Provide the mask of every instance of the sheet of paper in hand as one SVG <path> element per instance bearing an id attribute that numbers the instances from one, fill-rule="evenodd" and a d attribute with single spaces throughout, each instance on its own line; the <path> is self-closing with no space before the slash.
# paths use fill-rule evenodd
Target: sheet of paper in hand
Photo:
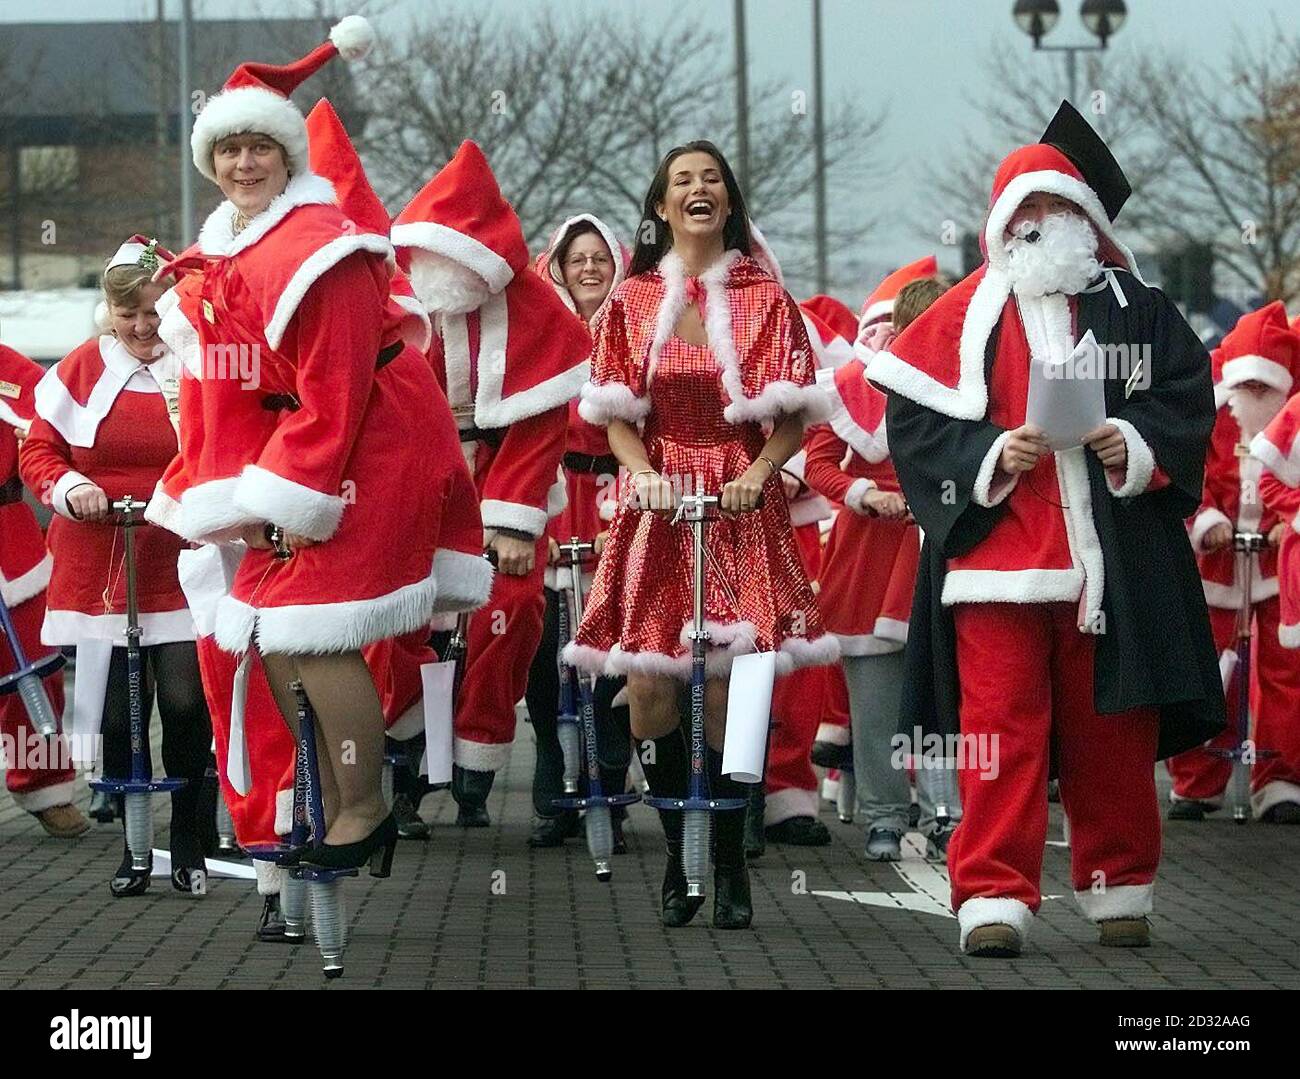
<path id="1" fill-rule="evenodd" d="M 1106 412 L 1104 390 L 1105 358 L 1090 329 L 1067 357 L 1057 363 L 1054 357 L 1045 362 L 1036 357 L 1031 360 L 1025 421 L 1043 428 L 1053 451 L 1059 451 L 1080 446 L 1083 436 L 1105 422 Z"/>

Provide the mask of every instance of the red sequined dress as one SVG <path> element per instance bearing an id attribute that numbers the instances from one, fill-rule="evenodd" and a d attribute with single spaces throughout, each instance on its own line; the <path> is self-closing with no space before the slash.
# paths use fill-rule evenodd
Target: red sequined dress
<path id="1" fill-rule="evenodd" d="M 749 258 L 733 259 L 701 276 L 708 303 L 704 320 L 711 345 L 692 345 L 670 334 L 685 299 L 673 266 L 628 280 L 616 290 L 594 331 L 593 383 L 583 390 L 583 416 L 595 422 L 643 419 L 642 439 L 651 464 L 680 491 L 717 494 L 756 460 L 766 440 L 764 425 L 792 411 L 818 417 L 823 404 L 812 378 L 811 354 L 801 320 L 789 317 L 786 293 Z M 628 487 L 613 521 L 580 627 L 565 657 L 584 669 L 620 675 L 634 670 L 689 679 L 693 592 L 692 526 L 637 508 L 635 491 Z M 798 667 L 835 662 L 838 642 L 824 632 L 816 602 L 803 569 L 779 478 L 768 480 L 762 509 L 708 524 L 705 607 L 712 646 L 706 667 L 710 676 L 727 675 L 735 654 L 776 650 L 778 675 Z M 724 341 L 719 316 L 725 311 L 740 331 Z M 766 332 L 753 334 L 755 313 Z"/>

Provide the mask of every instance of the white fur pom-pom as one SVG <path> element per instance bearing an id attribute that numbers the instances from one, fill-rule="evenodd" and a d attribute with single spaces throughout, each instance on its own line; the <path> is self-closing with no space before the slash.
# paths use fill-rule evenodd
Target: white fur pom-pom
<path id="1" fill-rule="evenodd" d="M 100 333 L 105 334 L 110 333 L 112 328 L 112 323 L 107 303 L 101 299 L 96 305 L 93 315 L 94 324 L 96 328 Z"/>
<path id="2" fill-rule="evenodd" d="M 369 53 L 375 42 L 375 33 L 372 25 L 365 17 L 358 15 L 347 15 L 330 30 L 329 39 L 346 61 L 354 61 L 362 58 Z"/>

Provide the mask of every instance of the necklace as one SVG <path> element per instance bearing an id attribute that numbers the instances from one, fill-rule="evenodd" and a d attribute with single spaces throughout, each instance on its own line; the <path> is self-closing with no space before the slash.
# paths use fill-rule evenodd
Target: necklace
<path id="1" fill-rule="evenodd" d="M 235 209 L 232 213 L 232 231 L 236 236 L 245 229 L 249 223 L 249 218 L 242 213 L 242 211 Z"/>

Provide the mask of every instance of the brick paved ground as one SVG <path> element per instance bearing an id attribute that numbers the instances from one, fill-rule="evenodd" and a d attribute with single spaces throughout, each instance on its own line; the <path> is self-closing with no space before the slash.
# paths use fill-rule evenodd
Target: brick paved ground
<path id="1" fill-rule="evenodd" d="M 956 953 L 956 921 L 938 914 L 860 902 L 851 893 L 903 895 L 903 902 L 928 906 L 891 867 L 866 863 L 860 858 L 861 831 L 824 815 L 835 839 L 830 848 L 772 848 L 752 869 L 757 927 L 751 932 L 714 932 L 705 911 L 690 928 L 668 932 L 658 925 L 656 900 L 662 869 L 658 827 L 649 809 L 634 806 L 628 830 L 630 855 L 616 860 L 612 885 L 595 881 L 582 843 L 572 840 L 564 850 L 531 851 L 524 845 L 530 813 L 531 730 L 521 724 L 520 742 L 492 797 L 493 829 L 467 832 L 455 828 L 449 795 L 430 795 L 423 810 L 435 825 L 431 843 L 402 843 L 391 880 L 346 882 L 352 929 L 345 977 L 330 987 L 809 988 L 1300 987 L 1300 830 L 1219 822 L 1166 824 L 1166 852 L 1153 923 L 1155 945 L 1146 951 L 1101 950 L 1068 896 L 1066 850 L 1050 845 L 1045 855 L 1045 891 L 1068 897 L 1045 902 L 1026 955 L 1014 962 L 965 959 Z M 137 987 L 276 988 L 321 986 L 316 948 L 258 945 L 250 937 L 260 908 L 251 882 L 216 880 L 203 900 L 176 895 L 163 878 L 141 899 L 111 901 L 106 883 L 119 858 L 119 831 L 103 824 L 76 842 L 53 842 L 0 794 L 0 988 Z M 911 861 L 904 869 L 926 887 L 926 867 Z M 505 894 L 492 895 L 493 873 L 504 872 Z M 165 843 L 165 816 L 159 807 L 159 843 Z M 1053 836 L 1060 836 L 1059 808 L 1053 807 Z M 808 890 L 794 890 L 801 873 Z"/>

